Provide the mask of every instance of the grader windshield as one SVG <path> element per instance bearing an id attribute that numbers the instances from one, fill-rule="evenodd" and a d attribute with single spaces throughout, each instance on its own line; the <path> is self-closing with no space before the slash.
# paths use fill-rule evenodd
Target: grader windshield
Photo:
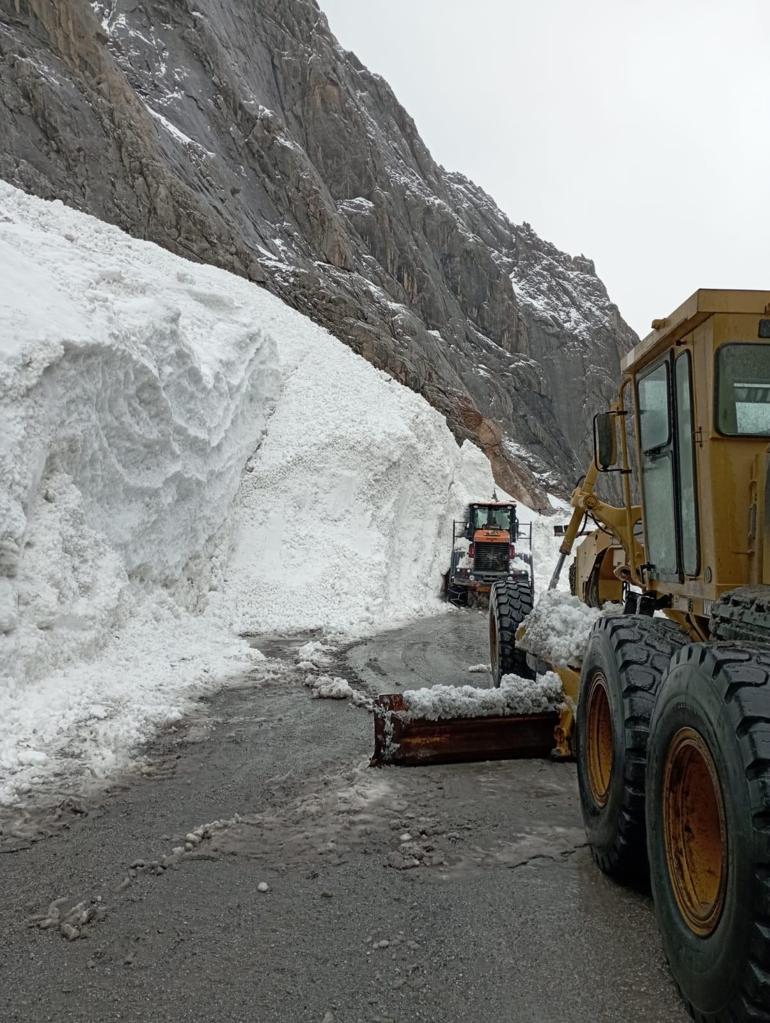
<path id="1" fill-rule="evenodd" d="M 719 349 L 717 359 L 717 427 L 720 433 L 727 436 L 770 436 L 770 344 L 727 343 Z"/>

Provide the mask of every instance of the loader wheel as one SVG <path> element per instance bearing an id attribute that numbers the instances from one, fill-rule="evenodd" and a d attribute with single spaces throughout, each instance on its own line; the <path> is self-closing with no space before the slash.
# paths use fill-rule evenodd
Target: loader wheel
<path id="1" fill-rule="evenodd" d="M 509 578 L 495 583 L 491 590 L 489 604 L 489 638 L 490 660 L 495 688 L 499 687 L 503 676 L 509 674 L 514 674 L 527 679 L 533 679 L 537 676 L 527 664 L 525 652 L 516 646 L 516 632 L 520 624 L 533 609 L 533 594 L 530 580 L 521 578 Z"/>
<path id="2" fill-rule="evenodd" d="M 770 651 L 767 646 L 698 644 L 688 645 L 677 654 L 662 685 L 651 724 L 647 771 L 647 833 L 651 884 L 657 920 L 672 973 L 693 1017 L 701 1023 L 745 1023 L 770 1020 L 770 723 Z"/>
<path id="3" fill-rule="evenodd" d="M 645 840 L 645 766 L 649 724 L 658 689 L 673 656 L 688 639 L 674 622 L 642 616 L 618 615 L 599 619 L 591 633 L 583 663 L 579 701 L 576 718 L 578 780 L 585 830 L 593 858 L 606 874 L 624 880 L 643 880 L 647 870 Z"/>

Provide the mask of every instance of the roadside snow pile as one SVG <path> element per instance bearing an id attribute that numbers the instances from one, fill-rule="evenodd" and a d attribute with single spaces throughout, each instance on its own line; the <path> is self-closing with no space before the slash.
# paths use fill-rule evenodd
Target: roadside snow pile
<path id="1" fill-rule="evenodd" d="M 583 657 L 591 630 L 598 619 L 606 615 L 622 613 L 622 604 L 607 604 L 601 609 L 588 606 L 574 596 L 558 591 L 546 591 L 541 596 L 529 616 L 524 619 L 520 628 L 524 630 L 524 637 L 520 642 L 520 646 L 550 664 L 558 666 L 579 665 Z"/>
<path id="2" fill-rule="evenodd" d="M 517 504 L 517 514 L 520 524 L 526 528 L 532 523 L 532 566 L 534 573 L 535 591 L 539 592 L 547 589 L 559 556 L 559 546 L 562 539 L 554 537 L 554 525 L 563 523 L 568 517 L 564 511 L 564 503 L 552 497 L 551 502 L 555 508 L 556 514 L 542 515 L 521 504 Z M 568 587 L 568 568 L 565 564 L 560 581 L 560 591 Z M 528 547 L 521 539 L 517 544 L 517 553 L 529 553 Z M 524 561 L 524 570 L 529 571 L 529 565 Z"/>
<path id="3" fill-rule="evenodd" d="M 202 616 L 208 592 L 221 580 L 221 539 L 246 459 L 258 444 L 280 389 L 273 341 L 245 300 L 255 289 L 242 281 L 224 289 L 227 275 L 189 264 L 57 203 L 45 203 L 0 183 L 0 644 L 0 803 L 11 799 L 42 775 L 105 774 L 125 761 L 126 752 L 159 724 L 178 718 L 185 697 L 252 664 L 256 656 L 212 614 Z"/>
<path id="4" fill-rule="evenodd" d="M 444 609 L 437 597 L 451 546 L 452 521 L 472 496 L 493 490 L 491 471 L 486 457 L 468 442 L 459 449 L 443 418 L 422 399 L 375 369 L 330 336 L 273 299 L 261 322 L 279 339 L 277 363 L 285 385 L 264 441 L 244 472 L 235 514 L 235 550 L 226 572 L 226 590 L 233 597 L 239 633 L 314 629 L 350 635 Z"/>
<path id="5" fill-rule="evenodd" d="M 445 686 L 441 685 L 415 690 L 408 690 L 403 693 L 404 711 L 399 714 L 405 720 L 416 719 L 439 720 L 472 717 L 529 715 L 559 710 L 563 702 L 563 693 L 561 681 L 555 673 L 549 672 L 534 680 L 526 679 L 513 675 L 504 676 L 498 689 L 482 689 L 469 686 Z"/>
<path id="6" fill-rule="evenodd" d="M 0 803 L 12 800 L 41 778 L 55 776 L 61 788 L 73 777 L 102 776 L 125 763 L 131 749 L 158 725 L 179 718 L 193 694 L 235 675 L 260 657 L 237 633 L 316 629 L 348 635 L 439 609 L 440 574 L 451 543 L 451 524 L 466 501 L 492 489 L 490 466 L 478 448 L 457 446 L 442 417 L 418 396 L 380 373 L 323 330 L 263 290 L 216 268 L 193 264 L 57 203 L 42 202 L 0 182 L 0 661 Z"/>

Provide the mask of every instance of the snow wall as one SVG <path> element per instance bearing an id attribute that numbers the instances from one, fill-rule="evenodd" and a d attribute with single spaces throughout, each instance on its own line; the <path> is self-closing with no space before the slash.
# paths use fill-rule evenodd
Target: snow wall
<path id="1" fill-rule="evenodd" d="M 178 716 L 191 695 L 248 667 L 259 656 L 239 634 L 319 628 L 350 635 L 440 609 L 438 593 L 450 546 L 451 522 L 469 499 L 491 495 L 492 479 L 487 459 L 469 443 L 459 449 L 441 416 L 415 394 L 379 372 L 322 329 L 257 286 L 217 269 L 188 262 L 62 205 L 38 200 L 0 182 L 0 598 L 0 803 L 22 796 L 41 776 L 66 782 L 73 769 L 102 775 L 115 768 L 151 729 Z"/>

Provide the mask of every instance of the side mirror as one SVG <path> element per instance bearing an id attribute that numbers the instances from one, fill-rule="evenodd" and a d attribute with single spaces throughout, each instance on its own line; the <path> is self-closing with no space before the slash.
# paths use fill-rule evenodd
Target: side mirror
<path id="1" fill-rule="evenodd" d="M 594 418 L 594 460 L 599 471 L 608 471 L 617 463 L 617 447 L 616 416 L 610 412 L 598 413 Z"/>

